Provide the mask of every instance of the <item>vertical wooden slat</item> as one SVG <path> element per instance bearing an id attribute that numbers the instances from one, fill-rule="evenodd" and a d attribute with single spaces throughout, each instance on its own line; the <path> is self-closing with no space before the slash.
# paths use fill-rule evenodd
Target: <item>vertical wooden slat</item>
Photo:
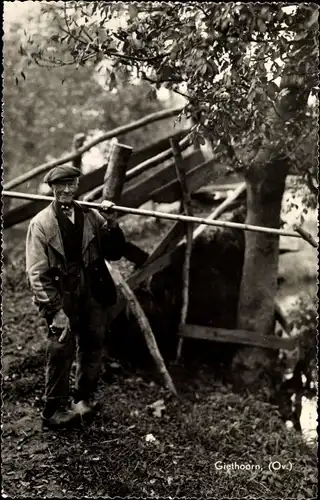
<path id="1" fill-rule="evenodd" d="M 182 277 L 182 304 L 180 322 L 180 327 L 185 326 L 188 311 L 189 299 L 190 264 L 191 258 L 193 235 L 193 224 L 185 224 L 186 240 L 185 259 L 184 261 Z M 183 161 L 180 147 L 178 142 L 170 138 L 170 142 L 174 157 L 177 176 L 178 177 L 181 189 L 181 197 L 184 211 L 186 215 L 193 216 L 192 204 L 186 181 L 186 177 L 183 165 Z M 183 339 L 179 338 L 177 350 L 176 361 L 178 362 L 181 356 Z"/>

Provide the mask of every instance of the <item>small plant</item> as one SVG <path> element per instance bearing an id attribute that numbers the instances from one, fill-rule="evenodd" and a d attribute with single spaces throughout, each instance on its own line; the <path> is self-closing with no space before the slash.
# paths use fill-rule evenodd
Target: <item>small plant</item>
<path id="1" fill-rule="evenodd" d="M 311 390 L 311 383 L 316 382 L 317 346 L 317 297 L 309 294 L 301 294 L 297 299 L 295 307 L 291 313 L 291 320 L 295 333 L 301 338 L 298 345 L 299 349 L 299 354 L 298 361 L 294 369 L 294 374 L 301 377 L 303 374 L 306 378 L 305 384 L 307 389 Z"/>

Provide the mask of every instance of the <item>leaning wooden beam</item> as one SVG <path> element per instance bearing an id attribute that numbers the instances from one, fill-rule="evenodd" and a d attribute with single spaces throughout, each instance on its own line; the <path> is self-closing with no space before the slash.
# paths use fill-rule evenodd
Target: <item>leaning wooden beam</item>
<path id="1" fill-rule="evenodd" d="M 243 344 L 252 346 L 256 346 L 264 348 L 279 350 L 277 349 L 293 350 L 299 342 L 299 337 L 283 338 L 269 335 L 268 337 L 256 332 L 234 329 L 227 329 L 210 327 L 188 324 L 179 330 L 178 335 L 187 338 L 199 339 L 227 343 Z"/>
<path id="2" fill-rule="evenodd" d="M 135 290 L 142 283 L 146 281 L 155 274 L 168 266 L 171 262 L 171 252 L 168 251 L 167 253 L 159 257 L 153 261 L 147 264 L 145 264 L 131 275 L 127 280 L 127 282 L 131 290 Z M 116 305 L 110 308 L 110 313 L 109 317 L 110 323 L 118 316 L 125 306 L 125 301 L 122 299 L 120 297 Z"/>
<path id="3" fill-rule="evenodd" d="M 81 172 L 82 164 L 82 155 L 78 153 L 78 151 L 83 145 L 85 141 L 86 137 L 84 133 L 77 133 L 74 137 L 72 143 L 72 150 L 76 155 L 72 161 L 72 166 L 79 169 Z"/>
<path id="4" fill-rule="evenodd" d="M 128 304 L 140 327 L 151 355 L 161 376 L 163 377 L 165 384 L 174 395 L 178 395 L 174 384 L 165 364 L 158 347 L 148 319 L 135 295 L 119 272 L 106 261 L 106 264 L 117 286 L 120 290 L 127 301 Z"/>
<path id="5" fill-rule="evenodd" d="M 165 253 L 169 251 L 173 251 L 176 247 L 179 242 L 183 242 L 182 238 L 184 234 L 184 225 L 180 221 L 176 221 L 173 225 L 167 232 L 163 238 L 157 246 L 152 252 L 149 256 L 145 264 L 146 265 L 153 261 Z M 226 200 L 220 205 L 209 215 L 208 220 L 210 220 L 218 217 L 230 208 L 231 209 L 236 198 L 232 195 L 230 195 L 230 204 L 225 202 Z M 193 240 L 200 236 L 201 232 L 196 229 L 193 233 Z M 207 226 L 200 226 L 204 228 Z"/>
<path id="6" fill-rule="evenodd" d="M 186 323 L 189 301 L 189 290 L 190 270 L 190 266 L 193 237 L 193 228 L 192 224 L 185 224 L 186 238 L 186 242 L 185 255 L 182 273 L 182 304 L 180 320 L 180 327 L 183 327 Z M 181 152 L 178 142 L 171 139 L 170 142 L 174 158 L 177 176 L 180 184 L 182 201 L 185 215 L 193 216 L 193 212 L 190 194 L 188 190 Z M 182 349 L 182 338 L 180 338 L 178 342 L 176 358 L 176 362 L 178 362 L 180 358 Z"/>
<path id="7" fill-rule="evenodd" d="M 301 236 L 294 232 L 274 228 L 240 223 L 206 219 L 207 218 L 193 217 L 183 215 L 173 214 L 156 211 L 152 211 L 143 209 L 139 209 L 114 205 L 110 210 L 118 211 L 122 213 L 137 215 L 184 222 L 203 224 L 215 227 L 226 227 L 248 231 L 260 232 L 270 234 L 274 234 L 294 237 L 297 238 L 301 238 Z M 54 201 L 53 197 L 24 193 L 3 190 L 1 195 L 19 199 L 30 199 L 49 202 Z M 100 203 L 77 201 L 78 204 L 92 208 L 100 209 L 101 205 Z"/>
<path id="8" fill-rule="evenodd" d="M 143 162 L 147 159 L 156 155 L 162 151 L 169 145 L 169 138 L 172 137 L 179 139 L 183 138 L 188 132 L 188 130 L 182 130 L 170 135 L 171 136 L 157 141 L 147 146 L 137 150 L 133 151 L 128 164 L 126 175 L 134 168 L 138 165 Z M 80 178 L 79 189 L 81 192 L 81 194 L 86 193 L 94 188 L 103 184 L 104 175 L 105 171 L 105 165 L 102 166 L 84 175 Z"/>
<path id="9" fill-rule="evenodd" d="M 124 185 L 127 166 L 132 153 L 132 147 L 118 143 L 114 143 L 111 151 L 107 168 L 104 176 L 103 199 L 107 199 L 115 203 L 119 203 L 121 198 L 122 190 Z M 130 242 L 126 242 L 125 249 L 122 255 L 137 266 L 141 266 L 146 260 L 148 256 L 146 252 Z M 115 212 L 110 216 L 104 216 L 107 218 L 114 218 L 116 214 Z"/>
<path id="10" fill-rule="evenodd" d="M 61 165 L 73 160 L 99 143 L 112 138 L 116 137 L 154 122 L 167 118 L 175 116 L 181 112 L 183 108 L 179 107 L 177 108 L 171 108 L 167 110 L 156 112 L 148 115 L 143 118 L 131 123 L 127 125 L 121 126 L 102 135 L 78 149 L 76 153 L 69 154 L 58 159 L 52 160 L 30 170 L 28 172 L 9 181 L 3 185 L 5 190 L 10 189 L 19 185 L 38 175 L 46 172 L 56 166 Z"/>

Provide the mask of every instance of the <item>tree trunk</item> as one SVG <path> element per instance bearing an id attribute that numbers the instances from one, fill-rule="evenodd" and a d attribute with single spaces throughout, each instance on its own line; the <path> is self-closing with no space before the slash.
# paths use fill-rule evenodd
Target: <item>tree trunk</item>
<path id="1" fill-rule="evenodd" d="M 247 223 L 278 228 L 280 224 L 280 213 L 286 178 L 290 164 L 290 158 L 285 154 L 287 142 L 294 137 L 297 141 L 301 140 L 303 120 L 309 93 L 310 83 L 300 75 L 292 74 L 292 68 L 287 67 L 282 78 L 280 92 L 276 101 L 271 107 L 266 120 L 269 124 L 274 141 L 265 138 L 255 158 L 247 169 L 245 176 L 247 188 Z M 238 308 L 237 328 L 255 331 L 267 335 L 274 333 L 275 317 L 275 300 L 277 289 L 278 259 L 279 251 L 279 237 L 275 235 L 269 235 L 253 232 L 245 232 L 245 252 Z M 271 379 L 269 375 L 273 357 L 267 350 L 245 348 L 239 350 L 233 361 L 235 386 L 253 390 L 257 388 L 270 385 Z M 290 124 L 290 128 L 283 129 L 286 124 Z M 278 144 L 276 151 L 272 143 Z"/>
<path id="2" fill-rule="evenodd" d="M 267 334 L 272 333 L 274 325 L 275 297 L 277 290 L 278 260 L 279 250 L 279 235 L 246 231 L 245 236 L 245 254 L 238 309 L 238 328 L 257 331 Z M 260 178 L 256 175 L 251 175 L 246 177 L 247 193 L 247 212 L 246 223 L 255 225 L 279 228 L 281 204 L 285 186 L 285 181 L 289 165 L 283 165 L 275 163 L 266 167 L 264 179 Z"/>
<path id="3" fill-rule="evenodd" d="M 274 333 L 275 317 L 275 299 L 277 291 L 278 262 L 279 248 L 279 236 L 270 234 L 246 231 L 245 236 L 245 251 L 238 307 L 238 315 L 237 328 L 270 335 Z M 285 179 L 290 165 L 275 161 L 264 168 L 253 171 L 246 177 L 247 195 L 247 212 L 246 223 L 255 225 L 279 228 L 280 220 L 281 203 L 285 187 Z M 276 352 L 269 353 L 265 349 L 245 347 L 239 350 L 233 361 L 233 369 L 236 388 L 244 387 L 254 390 L 260 387 L 270 385 L 271 380 L 268 376 Z"/>

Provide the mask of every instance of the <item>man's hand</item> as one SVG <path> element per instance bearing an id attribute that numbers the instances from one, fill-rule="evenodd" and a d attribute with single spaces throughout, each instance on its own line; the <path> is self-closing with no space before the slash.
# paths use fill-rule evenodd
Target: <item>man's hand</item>
<path id="1" fill-rule="evenodd" d="M 50 326 L 50 330 L 54 333 L 59 332 L 59 334 L 61 330 L 61 334 L 58 340 L 59 343 L 62 343 L 65 338 L 66 338 L 67 334 L 70 329 L 70 322 L 68 317 L 61 308 L 55 315 Z"/>
<path id="2" fill-rule="evenodd" d="M 110 211 L 111 207 L 115 205 L 116 204 L 111 201 L 107 200 L 105 200 L 101 202 L 100 209 L 101 211 L 106 212 Z"/>
<path id="3" fill-rule="evenodd" d="M 108 221 L 110 225 L 110 227 L 114 227 L 117 223 L 117 215 L 114 211 L 110 210 L 110 209 L 116 204 L 111 201 L 107 200 L 105 200 L 101 202 L 100 209 L 103 213 L 103 215 Z"/>

